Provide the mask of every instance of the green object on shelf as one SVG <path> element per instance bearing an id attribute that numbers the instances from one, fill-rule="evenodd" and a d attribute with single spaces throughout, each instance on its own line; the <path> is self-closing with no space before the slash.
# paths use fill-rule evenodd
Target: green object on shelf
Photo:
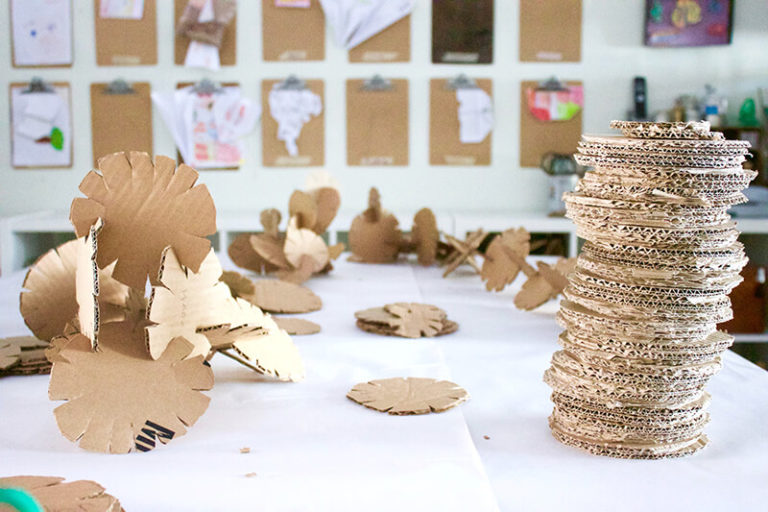
<path id="1" fill-rule="evenodd" d="M 44 509 L 30 493 L 20 489 L 0 489 L 0 504 L 6 504 L 20 512 L 44 512 Z"/>
<path id="2" fill-rule="evenodd" d="M 753 98 L 747 98 L 742 104 L 739 111 L 739 121 L 742 126 L 751 127 L 755 126 L 759 126 L 755 102 Z"/>
<path id="3" fill-rule="evenodd" d="M 64 144 L 64 137 L 62 132 L 58 127 L 54 127 L 51 132 L 50 137 L 51 141 L 51 145 L 57 150 L 62 151 Z"/>

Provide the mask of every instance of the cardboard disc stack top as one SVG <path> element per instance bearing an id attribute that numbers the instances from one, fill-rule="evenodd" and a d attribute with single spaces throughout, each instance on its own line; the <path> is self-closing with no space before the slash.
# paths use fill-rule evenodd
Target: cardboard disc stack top
<path id="1" fill-rule="evenodd" d="M 757 174 L 741 167 L 750 145 L 746 142 L 725 140 L 722 134 L 710 131 L 708 123 L 647 123 L 615 122 L 610 126 L 621 131 L 623 136 L 605 137 L 583 136 L 576 161 L 592 168 L 573 191 L 564 195 L 568 216 L 576 223 L 578 235 L 586 240 L 557 317 L 564 330 L 559 339 L 562 350 L 555 353 L 543 379 L 553 390 L 554 410 L 549 422 L 554 436 L 561 442 L 596 454 L 625 458 L 665 458 L 692 454 L 708 443 L 703 431 L 708 419 L 709 395 L 703 390 L 708 381 L 721 368 L 720 355 L 734 340 L 715 326 L 733 316 L 728 294 L 741 280 L 739 272 L 747 262 L 742 245 L 737 241 L 738 232 L 727 211 L 730 206 L 745 201 L 742 191 Z"/>

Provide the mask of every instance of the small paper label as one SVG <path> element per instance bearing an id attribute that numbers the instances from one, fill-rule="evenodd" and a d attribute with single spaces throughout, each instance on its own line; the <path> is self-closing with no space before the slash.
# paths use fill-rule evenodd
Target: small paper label
<path id="1" fill-rule="evenodd" d="M 396 51 L 365 51 L 362 56 L 362 60 L 368 62 L 373 62 L 392 61 L 397 59 L 400 53 Z"/>
<path id="2" fill-rule="evenodd" d="M 310 165 L 312 160 L 310 156 L 279 156 L 275 161 L 275 165 L 294 166 L 305 166 Z"/>
<path id="3" fill-rule="evenodd" d="M 541 51 L 536 53 L 536 58 L 540 60 L 551 61 L 559 61 L 563 60 L 562 53 L 558 52 L 545 51 Z"/>
<path id="4" fill-rule="evenodd" d="M 455 52 L 444 52 L 442 60 L 444 62 L 471 63 L 477 63 L 479 60 L 479 53 Z"/>
<path id="5" fill-rule="evenodd" d="M 310 8 L 310 0 L 275 0 L 275 7 L 303 8 Z"/>
<path id="6" fill-rule="evenodd" d="M 112 55 L 111 60 L 112 64 L 117 65 L 138 65 L 141 63 L 141 59 L 139 56 L 129 55 Z"/>
<path id="7" fill-rule="evenodd" d="M 474 165 L 476 161 L 476 157 L 472 156 L 445 155 L 445 160 L 446 164 L 453 165 Z"/>
<path id="8" fill-rule="evenodd" d="M 307 60 L 308 56 L 308 52 L 305 50 L 290 50 L 280 54 L 278 58 L 279 61 L 296 61 Z"/>
<path id="9" fill-rule="evenodd" d="M 394 165 L 394 156 L 369 156 L 361 158 L 360 165 L 373 166 L 379 166 Z"/>

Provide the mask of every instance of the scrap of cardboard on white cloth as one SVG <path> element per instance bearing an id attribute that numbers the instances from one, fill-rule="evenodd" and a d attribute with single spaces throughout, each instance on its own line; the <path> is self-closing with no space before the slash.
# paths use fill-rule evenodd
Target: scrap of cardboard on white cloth
<path id="1" fill-rule="evenodd" d="M 458 111 L 458 115 L 460 126 L 460 143 L 469 144 L 481 143 L 486 138 L 493 128 L 494 122 L 493 106 L 491 98 L 488 93 L 480 88 L 460 88 L 456 90 L 456 96 L 459 103 Z"/>
<path id="2" fill-rule="evenodd" d="M 414 6 L 414 0 L 370 0 L 366 1 L 354 0 L 320 0 L 327 21 L 334 30 L 336 43 L 341 47 L 349 49 L 357 46 L 411 13 Z"/>
<path id="3" fill-rule="evenodd" d="M 299 152 L 297 142 L 303 127 L 311 118 L 321 114 L 323 107 L 321 97 L 308 89 L 297 90 L 293 89 L 281 89 L 279 83 L 274 86 L 269 95 L 270 114 L 278 123 L 277 138 L 285 143 L 286 149 L 291 156 L 297 156 Z"/>

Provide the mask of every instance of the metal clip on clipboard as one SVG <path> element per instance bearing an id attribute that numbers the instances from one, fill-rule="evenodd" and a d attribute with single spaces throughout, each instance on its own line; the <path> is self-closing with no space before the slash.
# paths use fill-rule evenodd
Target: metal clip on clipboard
<path id="1" fill-rule="evenodd" d="M 22 91 L 22 94 L 37 93 L 54 93 L 55 91 L 53 87 L 49 84 L 45 82 L 42 78 L 38 77 L 33 77 L 30 82 L 28 87 Z"/>
<path id="2" fill-rule="evenodd" d="M 468 77 L 463 73 L 458 76 L 446 82 L 446 88 L 450 90 L 467 89 L 475 89 L 479 87 L 474 80 Z"/>
<path id="3" fill-rule="evenodd" d="M 193 86 L 192 90 L 194 93 L 203 95 L 210 94 L 215 94 L 223 92 L 223 88 L 219 85 L 207 78 L 205 78 Z"/>
<path id="4" fill-rule="evenodd" d="M 108 84 L 102 93 L 106 94 L 119 95 L 131 94 L 135 94 L 135 91 L 129 83 L 123 79 L 116 79 Z"/>
<path id="5" fill-rule="evenodd" d="M 296 90 L 298 91 L 307 89 L 306 83 L 294 75 L 290 75 L 286 80 L 278 84 L 276 88 L 279 90 Z"/>
<path id="6" fill-rule="evenodd" d="M 537 91 L 552 92 L 566 92 L 571 89 L 562 81 L 555 77 L 552 77 L 548 79 L 539 83 L 535 90 Z"/>
<path id="7" fill-rule="evenodd" d="M 374 92 L 389 91 L 393 90 L 393 86 L 390 80 L 385 79 L 376 73 L 371 79 L 365 80 L 360 90 Z"/>

